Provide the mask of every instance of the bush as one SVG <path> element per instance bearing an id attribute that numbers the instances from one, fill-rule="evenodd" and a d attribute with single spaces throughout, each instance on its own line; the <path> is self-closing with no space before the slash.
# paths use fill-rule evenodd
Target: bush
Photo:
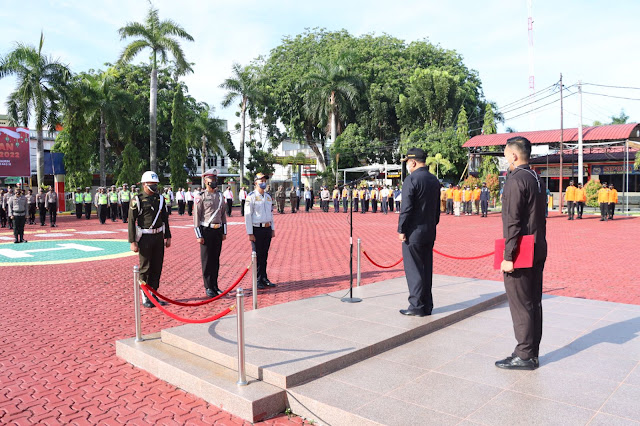
<path id="1" fill-rule="evenodd" d="M 485 181 L 487 185 L 487 186 L 491 193 L 491 197 L 493 200 L 497 200 L 499 196 L 500 188 L 499 176 L 496 174 L 491 173 L 486 176 Z"/>
<path id="2" fill-rule="evenodd" d="M 602 185 L 599 180 L 595 179 L 590 179 L 584 187 L 586 191 L 587 200 L 586 205 L 592 207 L 599 207 L 598 198 L 598 190 L 602 188 Z"/>
<path id="3" fill-rule="evenodd" d="M 481 186 L 481 182 L 479 178 L 473 176 L 469 176 L 462 182 L 462 186 L 465 187 L 467 186 L 472 189 L 477 185 L 479 187 Z"/>

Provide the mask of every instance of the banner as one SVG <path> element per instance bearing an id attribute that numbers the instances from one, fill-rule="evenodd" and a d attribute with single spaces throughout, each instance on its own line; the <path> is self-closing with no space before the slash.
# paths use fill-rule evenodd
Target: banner
<path id="1" fill-rule="evenodd" d="M 640 170 L 635 170 L 633 163 L 629 162 L 627 166 L 626 170 L 623 164 L 613 165 L 608 165 L 604 164 L 600 165 L 592 165 L 591 170 L 592 174 L 597 175 L 605 175 L 624 174 L 628 172 L 630 174 L 640 174 Z"/>
<path id="2" fill-rule="evenodd" d="M 24 128 L 4 127 L 0 127 L 0 176 L 30 176 L 29 130 Z"/>

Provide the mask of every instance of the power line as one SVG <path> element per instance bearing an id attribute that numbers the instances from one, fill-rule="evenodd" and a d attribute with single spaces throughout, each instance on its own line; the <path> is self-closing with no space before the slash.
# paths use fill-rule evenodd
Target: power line
<path id="1" fill-rule="evenodd" d="M 584 94 L 588 94 L 593 95 L 606 97 L 620 99 L 629 100 L 640 101 L 640 98 L 634 98 L 617 96 L 604 94 L 600 93 L 590 92 L 583 91 Z"/>
<path id="2" fill-rule="evenodd" d="M 583 85 L 587 85 L 594 86 L 610 88 L 621 89 L 636 90 L 640 90 L 640 87 L 620 86 L 608 85 L 592 83 L 583 83 Z"/>
<path id="3" fill-rule="evenodd" d="M 514 119 L 528 114 L 532 112 L 540 109 L 545 107 L 546 106 L 551 105 L 559 101 L 561 99 L 557 99 L 553 101 L 543 105 L 539 106 L 528 111 L 509 118 L 505 118 L 505 121 Z M 571 94 L 563 96 L 562 100 L 572 96 L 576 94 L 577 93 L 571 93 Z"/>
<path id="4" fill-rule="evenodd" d="M 528 95 L 524 97 L 506 104 L 502 106 L 502 108 L 506 108 L 510 106 L 518 103 L 524 101 L 534 98 L 540 94 L 544 93 L 548 90 L 555 87 L 558 83 L 559 82 L 556 82 L 549 86 L 539 91 L 538 91 L 533 95 Z"/>
<path id="5" fill-rule="evenodd" d="M 524 107 L 538 102 L 542 100 L 556 95 L 556 92 L 552 92 L 552 93 L 539 99 L 533 101 L 529 103 L 518 106 L 511 109 L 507 111 L 500 111 L 504 114 L 507 114 L 516 110 Z"/>

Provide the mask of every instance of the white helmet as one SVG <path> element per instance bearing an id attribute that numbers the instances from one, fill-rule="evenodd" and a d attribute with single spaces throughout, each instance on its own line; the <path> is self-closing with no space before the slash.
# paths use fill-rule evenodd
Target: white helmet
<path id="1" fill-rule="evenodd" d="M 151 171 L 147 171 L 142 175 L 141 182 L 142 183 L 159 183 L 159 179 L 157 174 L 155 172 Z"/>

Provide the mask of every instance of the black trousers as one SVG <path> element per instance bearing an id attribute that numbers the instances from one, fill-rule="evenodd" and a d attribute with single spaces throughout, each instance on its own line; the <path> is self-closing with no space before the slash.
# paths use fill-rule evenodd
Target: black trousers
<path id="1" fill-rule="evenodd" d="M 481 207 L 482 215 L 485 216 L 488 214 L 488 209 L 489 201 L 487 200 L 481 200 L 480 203 L 481 203 Z"/>
<path id="2" fill-rule="evenodd" d="M 112 203 L 111 205 L 110 203 L 110 212 L 111 220 L 115 222 L 118 216 L 118 206 L 116 203 Z"/>
<path id="3" fill-rule="evenodd" d="M 77 219 L 81 219 L 82 215 L 83 208 L 83 204 L 81 203 L 76 203 L 75 205 L 76 211 L 76 215 Z"/>
<path id="4" fill-rule="evenodd" d="M 358 198 L 354 198 L 352 202 L 353 210 L 354 212 L 358 212 L 359 204 L 359 200 Z"/>
<path id="5" fill-rule="evenodd" d="M 227 210 L 227 216 L 231 216 L 232 211 L 232 207 L 233 201 L 232 199 L 228 199 L 226 200 Z"/>
<path id="6" fill-rule="evenodd" d="M 584 204 L 586 203 L 578 201 L 580 202 L 577 202 L 577 213 L 579 218 L 582 218 L 584 206 Z"/>
<path id="7" fill-rule="evenodd" d="M 385 214 L 387 214 L 389 209 L 389 203 L 387 198 L 383 198 L 381 202 L 381 211 Z"/>
<path id="8" fill-rule="evenodd" d="M 567 201 L 567 207 L 569 218 L 572 219 L 575 213 L 575 202 L 573 201 Z"/>
<path id="9" fill-rule="evenodd" d="M 477 215 L 481 214 L 480 213 L 480 200 L 474 200 L 475 210 Z"/>
<path id="10" fill-rule="evenodd" d="M 204 286 L 205 289 L 218 290 L 218 277 L 220 264 L 219 261 L 222 245 L 222 240 L 224 233 L 222 228 L 215 229 L 207 227 L 201 227 L 202 235 L 204 240 L 204 244 L 200 245 L 200 250 L 202 271 Z"/>
<path id="11" fill-rule="evenodd" d="M 346 213 L 347 213 L 348 209 L 348 198 L 344 198 L 343 201 L 343 212 Z"/>
<path id="12" fill-rule="evenodd" d="M 143 234 L 138 244 L 139 249 L 140 279 L 148 284 L 152 288 L 158 290 L 162 270 L 164 255 L 164 235 L 162 232 L 157 234 Z"/>
<path id="13" fill-rule="evenodd" d="M 371 200 L 372 210 L 373 213 L 377 213 L 377 210 L 378 204 L 377 200 Z"/>
<path id="14" fill-rule="evenodd" d="M 185 204 L 184 200 L 178 200 L 178 214 L 180 215 L 184 215 L 185 209 Z"/>
<path id="15" fill-rule="evenodd" d="M 609 219 L 613 219 L 614 214 L 615 210 L 615 207 L 616 203 L 609 203 L 608 208 Z"/>
<path id="16" fill-rule="evenodd" d="M 41 226 L 42 225 L 44 225 L 46 220 L 46 212 L 45 203 L 38 203 L 39 217 Z"/>
<path id="17" fill-rule="evenodd" d="M 409 291 L 409 310 L 424 314 L 430 314 L 433 308 L 432 286 L 433 272 L 433 249 L 434 241 L 417 243 L 406 241 L 402 245 L 402 251 L 404 267 Z"/>
<path id="18" fill-rule="evenodd" d="M 446 213 L 449 214 L 453 214 L 453 199 L 447 199 L 446 202 Z"/>
<path id="19" fill-rule="evenodd" d="M 605 220 L 605 222 L 608 218 L 608 203 L 600 203 L 601 220 Z"/>
<path id="20" fill-rule="evenodd" d="M 394 210 L 394 201 L 392 197 L 389 197 L 388 199 L 389 211 L 393 212 Z"/>
<path id="21" fill-rule="evenodd" d="M 121 204 L 120 208 L 121 218 L 123 219 L 123 223 L 128 223 L 128 213 L 130 204 L 131 203 L 127 201 L 123 201 Z"/>
<path id="22" fill-rule="evenodd" d="M 188 201 L 187 204 L 187 211 L 189 216 L 192 216 L 193 207 L 194 203 L 193 201 Z"/>
<path id="23" fill-rule="evenodd" d="M 399 211 L 400 211 L 401 207 L 401 201 L 395 201 L 396 210 Z"/>
<path id="24" fill-rule="evenodd" d="M 368 212 L 369 210 L 370 201 L 368 200 L 364 200 L 365 209 L 364 207 L 365 212 Z"/>
<path id="25" fill-rule="evenodd" d="M 241 209 L 240 211 L 242 216 L 244 216 L 244 211 L 246 200 L 241 200 Z"/>
<path id="26" fill-rule="evenodd" d="M 311 199 L 305 199 L 305 210 L 307 213 L 311 209 L 312 201 Z"/>
<path id="27" fill-rule="evenodd" d="M 50 222 L 52 226 L 55 225 L 57 216 L 57 202 L 55 203 L 49 203 L 48 212 L 49 210 L 49 216 Z"/>
<path id="28" fill-rule="evenodd" d="M 29 224 L 35 224 L 36 205 L 34 204 L 28 204 L 28 218 Z"/>
<path id="29" fill-rule="evenodd" d="M 6 227 L 7 221 L 7 212 L 4 208 L 0 207 L 0 224 L 2 228 Z"/>
<path id="30" fill-rule="evenodd" d="M 92 207 L 91 208 L 92 204 L 90 203 L 85 203 L 84 205 L 85 219 L 90 219 Z"/>
<path id="31" fill-rule="evenodd" d="M 108 205 L 104 204 L 98 204 L 97 209 L 97 213 L 100 223 L 103 224 L 106 222 L 108 209 Z"/>
<path id="32" fill-rule="evenodd" d="M 368 209 L 368 204 L 366 200 L 362 199 L 361 202 L 361 213 L 365 213 Z"/>
<path id="33" fill-rule="evenodd" d="M 24 236 L 24 229 L 26 220 L 26 216 L 22 216 L 14 215 L 14 225 L 13 229 L 14 235 L 16 241 L 22 241 Z"/>
<path id="34" fill-rule="evenodd" d="M 257 270 L 257 279 L 258 283 L 268 280 L 267 269 L 268 252 L 269 250 L 272 237 L 272 227 L 254 227 L 253 232 L 255 237 L 255 241 L 251 242 L 252 250 L 256 252 Z"/>
<path id="35" fill-rule="evenodd" d="M 334 211 L 335 213 L 339 213 L 340 209 L 340 205 L 339 198 L 338 200 L 337 198 L 333 200 L 334 207 Z"/>
<path id="36" fill-rule="evenodd" d="M 539 350 L 542 333 L 543 314 L 541 305 L 543 282 L 543 273 L 545 261 L 534 261 L 533 268 L 517 269 L 512 274 L 504 274 L 504 282 L 513 324 L 514 332 L 517 343 L 514 354 L 524 360 L 539 356 Z"/>
<path id="37" fill-rule="evenodd" d="M 293 198 L 290 198 L 290 203 L 291 211 L 292 213 L 296 213 L 297 209 L 297 197 L 294 196 Z"/>

